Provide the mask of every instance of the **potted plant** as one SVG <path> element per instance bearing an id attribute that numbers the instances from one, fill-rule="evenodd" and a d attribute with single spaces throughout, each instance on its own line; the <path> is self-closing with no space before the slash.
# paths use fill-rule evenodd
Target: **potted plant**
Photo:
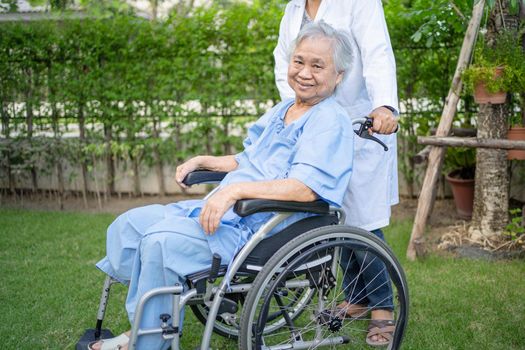
<path id="1" fill-rule="evenodd" d="M 525 101 L 522 101 L 521 110 L 522 108 L 522 114 L 514 113 L 510 121 L 510 127 L 507 134 L 507 138 L 510 140 L 516 140 L 525 141 L 525 113 L 523 112 Z M 525 160 L 525 150 L 508 150 L 508 160 Z"/>
<path id="2" fill-rule="evenodd" d="M 475 66 L 470 68 L 466 71 L 464 76 L 466 81 L 472 81 L 472 85 L 474 101 L 479 104 L 502 104 L 506 102 L 507 92 L 504 81 L 505 67 L 503 66 L 492 66 Z"/>
<path id="3" fill-rule="evenodd" d="M 501 104 L 506 102 L 507 93 L 512 92 L 521 92 L 525 90 L 525 54 L 520 41 L 521 33 L 503 32 L 496 37 L 492 41 L 494 45 L 488 46 L 483 39 L 479 40 L 474 53 L 474 63 L 464 71 L 462 76 L 466 87 L 469 92 L 473 93 L 475 101 L 481 103 Z"/>
<path id="4" fill-rule="evenodd" d="M 475 176 L 475 148 L 448 148 L 444 168 L 446 173 L 445 177 L 451 188 L 458 215 L 463 219 L 469 220 L 472 216 L 474 196 Z"/>

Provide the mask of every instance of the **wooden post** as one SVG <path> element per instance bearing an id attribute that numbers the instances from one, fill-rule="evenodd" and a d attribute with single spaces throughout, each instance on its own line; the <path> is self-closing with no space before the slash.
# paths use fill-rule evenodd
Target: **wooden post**
<path id="1" fill-rule="evenodd" d="M 455 137 L 420 136 L 417 143 L 426 145 L 441 146 L 465 147 L 478 148 L 499 149 L 508 150 L 525 150 L 525 141 L 516 140 L 480 138 L 472 137 L 473 138 Z"/>
<path id="2" fill-rule="evenodd" d="M 418 202 L 418 206 L 409 244 L 407 250 L 407 259 L 414 261 L 423 245 L 421 238 L 424 232 L 427 220 L 433 206 L 436 193 L 436 185 L 440 174 L 444 156 L 445 148 L 441 147 L 433 147 L 430 152 L 428 165 L 420 195 Z M 473 49 L 475 43 L 485 4 L 485 0 L 481 0 L 474 5 L 471 19 L 465 35 L 456 69 L 437 131 L 435 136 L 448 136 L 457 107 L 462 86 L 461 75 L 462 71 L 466 68 L 470 60 Z"/>

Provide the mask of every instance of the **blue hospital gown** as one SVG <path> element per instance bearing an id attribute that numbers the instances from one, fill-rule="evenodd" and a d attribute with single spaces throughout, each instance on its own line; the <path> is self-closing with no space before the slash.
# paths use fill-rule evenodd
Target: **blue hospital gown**
<path id="1" fill-rule="evenodd" d="M 152 205 L 133 209 L 119 216 L 109 227 L 107 232 L 106 257 L 97 263 L 97 267 L 114 278 L 129 286 L 126 307 L 130 321 L 133 322 L 136 305 L 142 295 L 153 288 L 172 285 L 176 283 L 184 284 L 184 276 L 210 267 L 213 252 L 222 256 L 222 264 L 230 263 L 235 254 L 273 213 L 260 213 L 241 218 L 230 209 L 224 216 L 216 233 L 212 235 L 205 235 L 197 219 L 205 200 L 190 200 L 166 205 Z M 283 124 L 287 109 L 294 103 L 293 99 L 281 102 L 266 113 L 248 130 L 248 135 L 244 142 L 244 150 L 235 156 L 239 166 L 224 178 L 220 186 L 233 183 L 290 178 L 297 179 L 309 187 L 321 198 L 333 205 L 340 206 L 352 173 L 353 133 L 349 117 L 333 98 L 329 97 L 311 108 L 302 117 L 288 125 Z M 150 301 L 145 308 L 141 327 L 156 327 L 160 325 L 159 314 L 171 312 L 171 297 L 159 296 Z M 138 345 L 139 349 L 154 349 L 167 348 L 169 344 L 157 336 L 140 336 Z M 309 214 L 296 213 L 272 231 L 275 231 Z"/>

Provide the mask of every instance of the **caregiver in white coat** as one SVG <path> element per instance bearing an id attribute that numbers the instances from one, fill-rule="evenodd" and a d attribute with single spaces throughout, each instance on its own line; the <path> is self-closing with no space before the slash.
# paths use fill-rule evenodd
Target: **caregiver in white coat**
<path id="1" fill-rule="evenodd" d="M 396 137 L 394 133 L 397 127 L 398 105 L 395 62 L 382 7 L 381 0 L 291 0 L 287 5 L 281 22 L 278 43 L 274 51 L 276 84 L 282 99 L 294 97 L 294 93 L 287 83 L 288 49 L 305 23 L 322 20 L 336 28 L 347 32 L 354 47 L 353 61 L 343 81 L 335 92 L 336 99 L 345 109 L 352 119 L 368 115 L 374 119 L 373 132 L 390 148 L 386 153 L 378 143 L 360 138 L 354 138 L 354 170 L 344 202 L 344 206 L 347 216 L 346 224 L 369 230 L 384 240 L 381 228 L 388 226 L 391 213 L 391 206 L 398 203 L 397 154 Z M 358 295 L 359 291 L 347 296 L 348 301 L 341 304 L 342 309 L 350 316 L 371 312 L 371 321 L 367 341 L 371 345 L 379 346 L 388 344 L 393 330 L 392 322 L 388 322 L 393 316 L 390 307 L 380 308 L 379 302 L 371 305 L 371 294 L 375 293 L 378 300 L 385 300 L 392 291 L 389 284 L 390 290 L 364 292 L 369 298 L 361 299 Z M 366 281 L 361 285 L 369 287 L 369 283 Z"/>

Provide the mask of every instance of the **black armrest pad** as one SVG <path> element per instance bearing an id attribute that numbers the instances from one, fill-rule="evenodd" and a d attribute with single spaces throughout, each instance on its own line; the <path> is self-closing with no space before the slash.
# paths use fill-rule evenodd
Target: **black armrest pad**
<path id="1" fill-rule="evenodd" d="M 320 214 L 329 214 L 329 204 L 322 200 L 318 200 L 311 202 L 280 201 L 276 200 L 255 199 L 246 199 L 235 202 L 234 211 L 238 216 L 244 217 L 259 212 L 306 212 Z"/>
<path id="2" fill-rule="evenodd" d="M 219 182 L 226 176 L 227 172 L 223 172 L 203 170 L 197 170 L 188 174 L 183 181 L 184 185 L 191 186 L 195 184 L 210 183 L 215 183 Z"/>

